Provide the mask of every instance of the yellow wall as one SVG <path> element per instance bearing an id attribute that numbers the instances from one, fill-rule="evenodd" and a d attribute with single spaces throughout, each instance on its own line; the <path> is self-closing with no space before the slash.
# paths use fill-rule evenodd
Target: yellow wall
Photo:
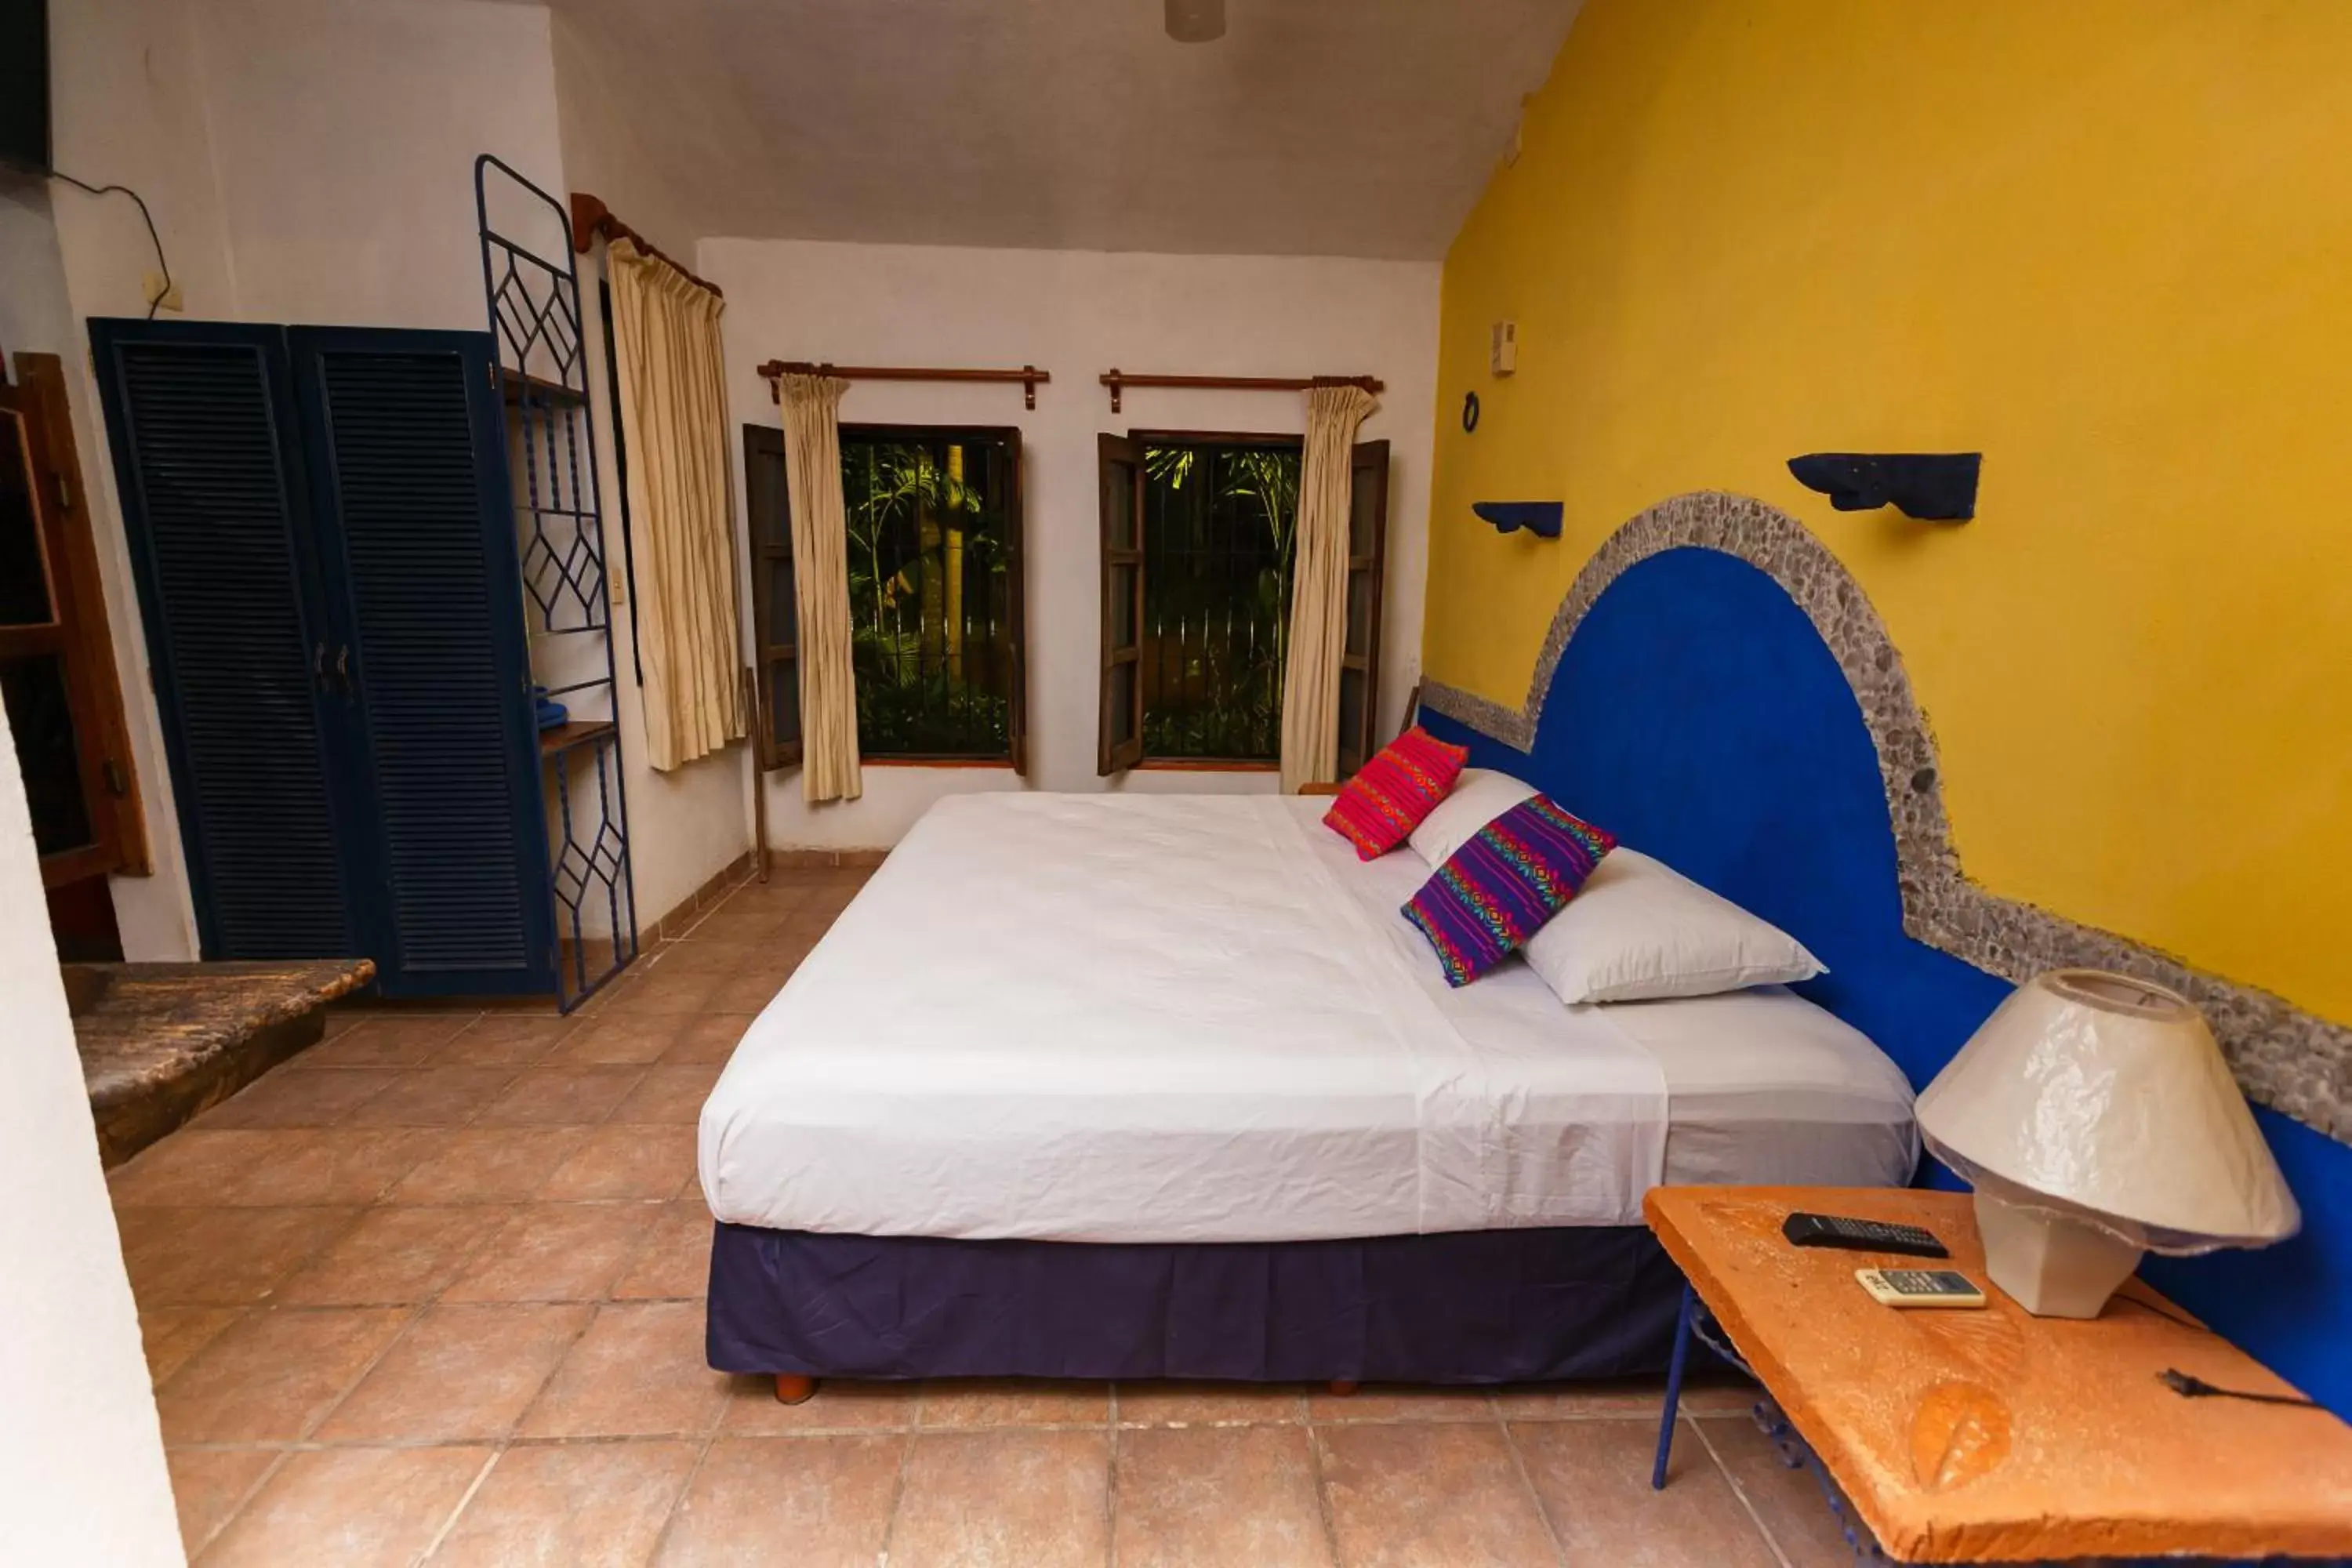
<path id="1" fill-rule="evenodd" d="M 1425 658 L 1429 676 L 1516 705 L 1523 698 L 1544 628 L 1582 560 L 1621 521 L 1673 493 L 1718 488 L 1759 496 L 1804 519 L 1852 569 L 1893 633 L 1940 742 L 1952 823 L 1964 869 L 1991 889 L 2154 944 L 2337 1019 L 2352 1019 L 2352 0 L 1589 0 L 1527 120 L 1519 162 L 1497 172 L 1446 259 Z M 1812 449 L 1984 451 L 1978 520 L 1955 529 L 1832 509 L 1789 478 L 1786 458 Z M 1565 498 L 1568 531 L 1558 544 L 1499 537 L 1468 513 L 1473 500 Z M 1486 323 L 1518 321 L 1517 375 L 1487 374 Z M 1480 429 L 1459 429 L 1462 393 L 1483 398 Z"/>

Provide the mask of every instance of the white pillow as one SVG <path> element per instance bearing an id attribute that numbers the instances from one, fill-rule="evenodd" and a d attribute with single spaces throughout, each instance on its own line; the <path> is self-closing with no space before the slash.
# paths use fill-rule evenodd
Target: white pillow
<path id="1" fill-rule="evenodd" d="M 1455 851 L 1496 817 L 1539 792 L 1514 776 L 1483 768 L 1465 768 L 1450 792 L 1411 833 L 1409 843 L 1433 868 L 1442 867 Z"/>
<path id="2" fill-rule="evenodd" d="M 1708 995 L 1759 985 L 1802 981 L 1825 973 L 1825 966 L 1789 934 L 1637 851 L 1620 846 L 1603 858 L 1574 899 L 1538 931 L 1524 948 L 1524 957 L 1564 1003 L 1599 1003 Z"/>

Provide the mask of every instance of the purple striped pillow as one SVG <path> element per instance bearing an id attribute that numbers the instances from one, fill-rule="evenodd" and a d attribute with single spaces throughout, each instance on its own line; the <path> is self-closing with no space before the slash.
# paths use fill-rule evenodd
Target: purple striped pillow
<path id="1" fill-rule="evenodd" d="M 1575 896 L 1601 858 L 1616 845 L 1613 836 L 1564 810 L 1543 795 L 1534 795 L 1496 817 L 1445 860 L 1402 910 L 1432 943 L 1450 985 L 1459 987 L 1483 975 L 1522 945 Z"/>

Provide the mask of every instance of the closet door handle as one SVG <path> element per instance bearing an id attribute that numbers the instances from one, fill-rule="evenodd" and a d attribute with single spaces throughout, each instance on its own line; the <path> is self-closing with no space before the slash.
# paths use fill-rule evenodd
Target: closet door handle
<path id="1" fill-rule="evenodd" d="M 354 689 L 350 671 L 350 650 L 347 644 L 339 647 L 336 660 L 335 674 L 341 686 L 342 691 L 347 700 L 354 697 Z"/>
<path id="2" fill-rule="evenodd" d="M 331 689 L 326 669 L 326 645 L 321 641 L 314 645 L 313 670 L 315 682 L 322 689 Z"/>

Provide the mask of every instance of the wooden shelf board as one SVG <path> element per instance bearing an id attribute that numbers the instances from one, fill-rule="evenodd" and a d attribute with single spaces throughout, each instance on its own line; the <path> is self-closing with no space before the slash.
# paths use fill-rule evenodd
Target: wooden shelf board
<path id="1" fill-rule="evenodd" d="M 548 405 L 571 407 L 583 405 L 588 398 L 583 391 L 532 375 L 519 374 L 510 370 L 501 372 L 498 378 L 503 398 L 510 405 L 520 404 L 526 390 L 535 403 Z"/>
<path id="2" fill-rule="evenodd" d="M 612 721 L 574 721 L 542 729 L 539 732 L 539 747 L 542 757 L 548 757 L 611 733 L 615 729 Z"/>

